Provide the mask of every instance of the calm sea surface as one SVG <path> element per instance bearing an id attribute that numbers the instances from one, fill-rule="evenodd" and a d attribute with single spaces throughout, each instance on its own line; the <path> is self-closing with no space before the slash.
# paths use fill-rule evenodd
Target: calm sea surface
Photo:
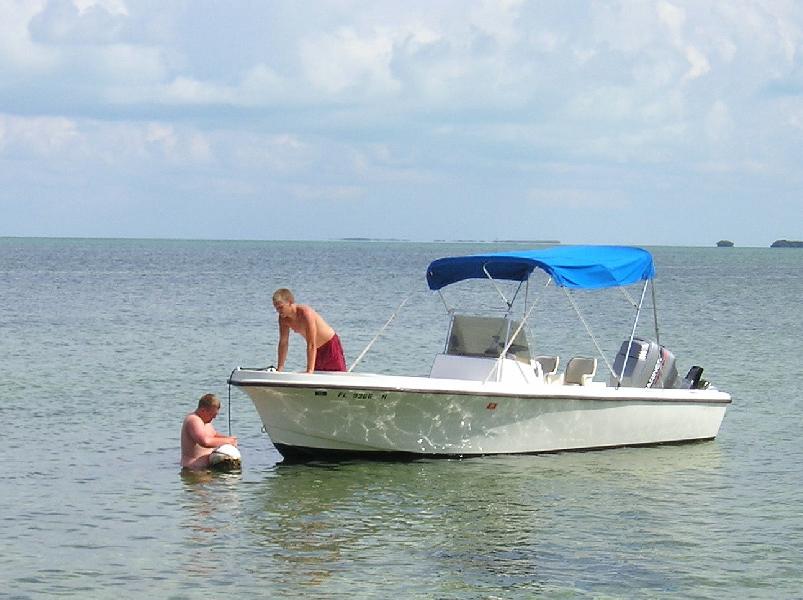
<path id="1" fill-rule="evenodd" d="M 401 464 L 281 465 L 247 396 L 225 384 L 233 367 L 273 365 L 278 331 L 269 297 L 278 286 L 293 288 L 299 302 L 311 304 L 339 331 L 351 364 L 406 298 L 408 302 L 356 370 L 425 374 L 445 335 L 445 308 L 438 295 L 425 290 L 424 271 L 429 261 L 440 256 L 522 248 L 504 244 L 310 243 L 22 239 L 0 239 L 0 425 L 2 433 L 0 587 L 3 598 L 401 598 L 410 599 L 537 598 L 803 598 L 803 463 L 800 348 L 803 341 L 803 251 L 792 249 L 655 248 L 661 341 L 676 354 L 682 374 L 693 364 L 705 366 L 705 378 L 734 396 L 717 441 L 683 446 Z M 215 427 L 238 436 L 245 463 L 241 475 L 180 475 L 178 435 L 182 419 L 206 392 L 216 393 L 225 403 Z M 532 319 L 537 350 L 569 354 L 594 352 L 585 332 L 547 300 Z M 629 318 L 580 295 L 579 302 L 609 358 L 629 332 Z M 291 339 L 290 368 L 303 368 L 302 345 Z"/>

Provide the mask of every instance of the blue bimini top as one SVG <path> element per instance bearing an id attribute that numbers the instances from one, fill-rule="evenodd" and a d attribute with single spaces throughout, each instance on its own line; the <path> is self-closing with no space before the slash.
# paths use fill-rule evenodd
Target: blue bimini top
<path id="1" fill-rule="evenodd" d="M 651 254 L 642 248 L 615 246 L 558 246 L 539 250 L 509 252 L 444 258 L 433 261 L 427 269 L 427 281 L 430 289 L 439 290 L 446 286 L 466 279 L 486 278 L 525 281 L 537 267 L 549 274 L 558 286 L 579 289 L 596 289 L 623 286 L 654 278 L 655 272 Z"/>

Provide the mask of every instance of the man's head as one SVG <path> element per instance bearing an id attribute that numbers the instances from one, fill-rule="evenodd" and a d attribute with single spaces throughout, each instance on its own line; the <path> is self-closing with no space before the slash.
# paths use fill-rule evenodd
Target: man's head
<path id="1" fill-rule="evenodd" d="M 281 288 L 275 291 L 272 298 L 274 303 L 278 301 L 289 303 L 294 303 L 294 298 L 293 294 L 289 289 L 285 288 Z"/>
<path id="2" fill-rule="evenodd" d="M 206 394 L 200 398 L 198 404 L 197 413 L 206 424 L 210 422 L 218 415 L 221 405 L 220 400 L 213 394 Z"/>
<path id="3" fill-rule="evenodd" d="M 280 288 L 274 293 L 272 298 L 274 307 L 280 316 L 287 316 L 285 308 L 294 306 L 294 297 L 291 291 L 286 288 Z"/>

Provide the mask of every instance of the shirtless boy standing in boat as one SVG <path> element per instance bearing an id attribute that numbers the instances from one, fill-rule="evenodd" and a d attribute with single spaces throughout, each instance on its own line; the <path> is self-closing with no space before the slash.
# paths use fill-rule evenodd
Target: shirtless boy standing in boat
<path id="1" fill-rule="evenodd" d="M 331 326 L 326 323 L 315 310 L 308 306 L 295 304 L 294 297 L 291 291 L 282 287 L 273 294 L 273 304 L 278 314 L 279 334 L 277 371 L 282 371 L 286 360 L 289 343 L 289 333 L 291 329 L 302 336 L 306 341 L 307 368 L 305 373 L 311 373 L 316 370 L 323 371 L 346 371 L 345 359 L 340 339 Z"/>
<path id="2" fill-rule="evenodd" d="M 218 398 L 212 394 L 206 394 L 200 398 L 197 409 L 186 417 L 183 423 L 181 433 L 181 466 L 186 469 L 205 469 L 209 467 L 210 457 L 215 449 L 225 444 L 237 445 L 237 438 L 218 434 L 211 422 L 219 413 L 221 404 Z"/>

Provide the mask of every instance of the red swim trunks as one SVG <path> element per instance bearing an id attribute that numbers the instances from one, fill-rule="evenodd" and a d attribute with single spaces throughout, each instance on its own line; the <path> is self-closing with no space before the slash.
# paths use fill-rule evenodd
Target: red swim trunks
<path id="1" fill-rule="evenodd" d="M 317 349 L 316 359 L 315 363 L 314 370 L 319 371 L 347 371 L 346 367 L 344 353 L 339 337 L 336 333 L 330 340 Z"/>

